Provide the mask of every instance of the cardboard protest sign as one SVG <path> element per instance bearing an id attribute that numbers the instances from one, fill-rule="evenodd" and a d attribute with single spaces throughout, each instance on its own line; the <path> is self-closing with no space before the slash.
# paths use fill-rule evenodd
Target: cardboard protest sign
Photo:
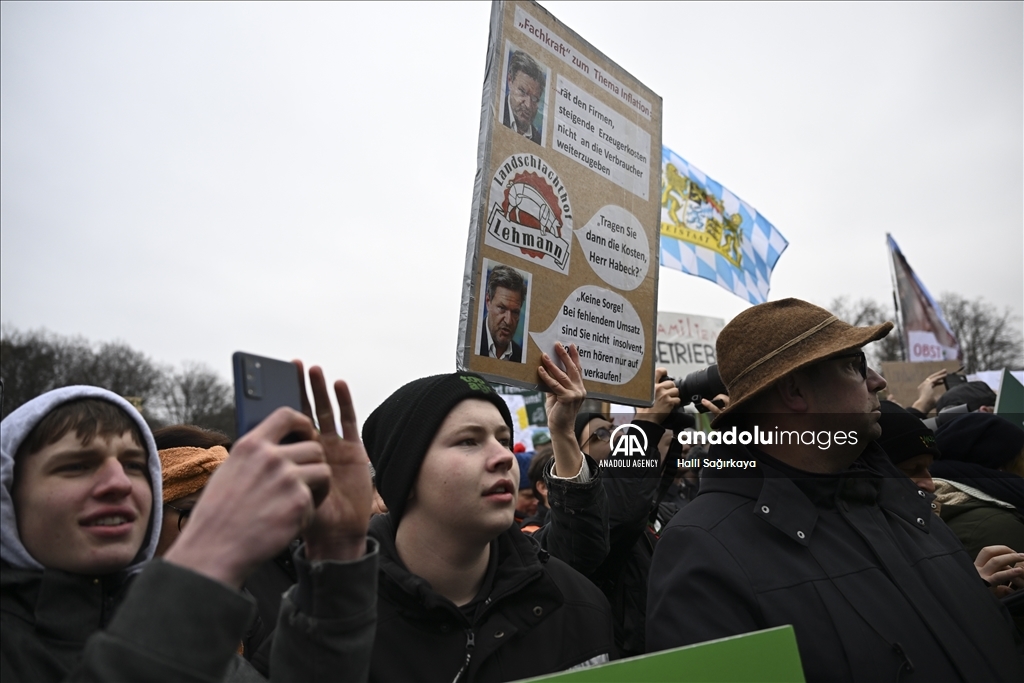
<path id="1" fill-rule="evenodd" d="M 890 399 L 904 407 L 910 407 L 918 397 L 918 386 L 930 375 L 940 370 L 945 369 L 951 373 L 961 368 L 961 363 L 956 360 L 946 360 L 942 361 L 910 362 L 893 362 L 885 361 L 881 362 L 881 374 L 885 378 Z M 940 395 L 946 390 L 942 389 Z"/>
<path id="2" fill-rule="evenodd" d="M 680 379 L 691 373 L 717 363 L 716 342 L 719 333 L 726 323 L 723 319 L 679 313 L 665 312 L 659 311 L 657 318 L 657 332 L 656 365 L 667 369 L 671 378 Z"/>
<path id="3" fill-rule="evenodd" d="M 542 352 L 554 356 L 555 342 L 578 345 L 589 396 L 635 405 L 649 405 L 653 399 L 653 353 L 657 291 L 660 200 L 661 98 L 534 2 L 494 2 L 492 10 L 482 109 L 478 162 L 460 318 L 458 365 L 493 380 L 527 388 L 540 388 L 537 370 Z"/>

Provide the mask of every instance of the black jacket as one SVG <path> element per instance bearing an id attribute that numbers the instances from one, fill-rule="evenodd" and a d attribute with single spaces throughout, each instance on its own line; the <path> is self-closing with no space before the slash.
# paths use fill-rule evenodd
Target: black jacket
<path id="1" fill-rule="evenodd" d="M 709 458 L 759 460 L 754 470 L 704 468 L 698 496 L 667 525 L 654 554 L 648 597 L 647 641 L 650 652 L 786 624 L 793 624 L 807 681 L 1021 681 L 1024 673 L 1008 615 L 982 584 L 970 558 L 952 532 L 930 510 L 930 498 L 892 465 L 881 450 L 872 444 L 853 466 L 839 475 L 792 478 L 793 470 L 744 446 L 712 446 Z"/>
<path id="2" fill-rule="evenodd" d="M 254 609 L 252 600 L 220 583 L 170 563 L 154 560 L 131 582 L 123 575 L 95 578 L 53 570 L 41 572 L 14 568 L 4 563 L 0 569 L 0 679 L 6 683 L 74 680 L 191 681 L 264 681 L 256 670 L 235 653 Z M 298 582 L 282 599 L 271 657 L 273 679 L 287 681 L 366 680 L 376 614 L 374 596 L 377 572 L 376 544 L 371 541 L 368 556 L 353 562 L 307 562 L 297 554 Z"/>
<path id="3" fill-rule="evenodd" d="M 12 568 L 5 563 L 0 571 L 0 621 L 3 635 L 0 641 L 0 677 L 5 683 L 80 680 L 220 681 L 232 657 L 252 610 L 250 601 L 216 582 L 170 564 L 154 560 L 130 586 L 123 575 L 95 578 L 53 570 L 42 572 Z"/>
<path id="4" fill-rule="evenodd" d="M 607 661 L 613 647 L 610 609 L 604 596 L 584 577 L 540 548 L 538 542 L 513 526 L 491 543 L 490 591 L 471 616 L 432 589 L 425 580 L 407 571 L 394 546 L 395 531 L 389 515 L 379 515 L 372 520 L 370 534 L 381 543 L 377 629 L 370 668 L 371 681 L 509 681 Z"/>
<path id="5" fill-rule="evenodd" d="M 616 645 L 621 656 L 628 657 L 645 653 L 645 627 L 648 577 L 653 553 L 657 538 L 648 527 L 649 518 L 660 481 L 660 468 L 643 468 L 639 476 L 633 476 L 630 471 L 608 470 L 603 473 L 604 488 L 608 498 L 610 547 L 607 559 L 590 576 L 608 598 L 613 612 Z M 659 457 L 657 445 L 666 430 L 654 422 L 639 420 L 633 422 L 648 436 L 646 458 L 655 459 Z"/>
<path id="6" fill-rule="evenodd" d="M 591 477 L 589 482 L 581 484 L 552 477 L 553 460 L 545 472 L 545 481 L 548 487 L 549 510 L 544 525 L 533 534 L 545 550 L 583 575 L 588 576 L 607 559 L 610 550 L 609 531 L 609 503 L 601 470 L 593 459 L 586 455 L 586 461 Z"/>

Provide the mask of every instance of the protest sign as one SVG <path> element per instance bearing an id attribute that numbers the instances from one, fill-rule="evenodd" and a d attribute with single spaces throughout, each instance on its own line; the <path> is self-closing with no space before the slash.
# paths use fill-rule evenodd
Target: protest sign
<path id="1" fill-rule="evenodd" d="M 534 2 L 493 2 L 475 184 L 460 317 L 458 365 L 494 381 L 529 388 L 541 388 L 537 370 L 543 352 L 555 357 L 555 343 L 577 344 L 589 396 L 635 405 L 649 405 L 653 399 L 655 320 L 657 294 L 660 197 L 661 98 Z"/>
<path id="2" fill-rule="evenodd" d="M 1024 384 L 1007 369 L 1003 369 L 994 412 L 1005 416 L 1019 426 L 1024 427 L 1024 422 L 1021 418 L 1024 413 Z"/>
<path id="3" fill-rule="evenodd" d="M 670 378 L 681 379 L 691 373 L 717 363 L 716 350 L 716 341 L 719 333 L 726 323 L 723 319 L 679 313 L 665 312 L 658 312 L 656 366 L 667 368 Z"/>
<path id="4" fill-rule="evenodd" d="M 525 680 L 552 683 L 617 683 L 623 681 L 643 681 L 647 683 L 675 683 L 698 682 L 734 683 L 753 682 L 803 682 L 805 678 L 793 627 L 786 625 L 750 633 L 621 660 L 598 666 L 583 668 Z"/>
<path id="5" fill-rule="evenodd" d="M 956 360 L 947 360 L 943 361 L 908 362 L 894 361 L 882 361 L 881 366 L 881 373 L 886 381 L 889 398 L 905 408 L 911 406 L 918 397 L 918 386 L 930 375 L 943 369 L 951 373 L 961 368 L 961 363 Z M 946 391 L 941 387 L 939 396 Z"/>

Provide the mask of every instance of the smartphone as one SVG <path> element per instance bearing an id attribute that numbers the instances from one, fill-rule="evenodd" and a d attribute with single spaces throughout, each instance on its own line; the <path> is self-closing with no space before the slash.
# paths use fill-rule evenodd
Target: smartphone
<path id="1" fill-rule="evenodd" d="M 263 357 L 243 352 L 234 352 L 233 359 L 236 428 L 238 437 L 243 436 L 279 407 L 286 406 L 302 412 L 301 400 L 302 382 L 298 367 L 290 362 Z"/>
<path id="2" fill-rule="evenodd" d="M 948 373 L 943 380 L 945 387 L 947 391 L 959 385 L 967 383 L 967 379 L 965 375 L 954 373 Z"/>

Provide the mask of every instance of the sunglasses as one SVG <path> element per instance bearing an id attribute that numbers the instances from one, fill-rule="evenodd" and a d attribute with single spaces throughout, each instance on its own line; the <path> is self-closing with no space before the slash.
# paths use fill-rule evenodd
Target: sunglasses
<path id="1" fill-rule="evenodd" d="M 851 358 L 855 358 L 859 359 L 858 369 L 863 379 L 866 380 L 867 372 L 867 368 L 866 357 L 863 351 L 857 351 L 859 352 L 850 353 L 831 357 L 826 360 L 834 360 Z"/>

